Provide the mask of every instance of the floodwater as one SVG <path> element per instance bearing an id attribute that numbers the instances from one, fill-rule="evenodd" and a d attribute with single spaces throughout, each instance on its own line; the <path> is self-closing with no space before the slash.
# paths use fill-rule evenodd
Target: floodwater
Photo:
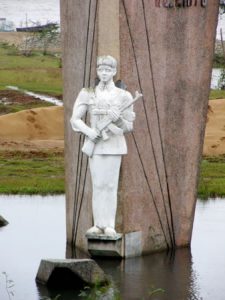
<path id="1" fill-rule="evenodd" d="M 191 249 L 183 249 L 177 250 L 174 256 L 164 253 L 160 253 L 143 257 L 119 261 L 109 260 L 97 260 L 99 264 L 112 279 L 114 288 L 118 289 L 121 295 L 121 299 L 130 300 L 156 299 L 173 300 L 225 300 L 225 286 L 224 282 L 225 272 L 225 199 L 213 199 L 206 201 L 198 201 L 196 211 Z M 0 229 L 0 300 L 39 300 L 46 296 L 54 298 L 58 293 L 63 296 L 59 299 L 66 300 L 81 299 L 76 291 L 50 290 L 42 286 L 36 286 L 35 278 L 41 258 L 65 258 L 66 254 L 65 207 L 65 196 L 59 196 L 0 196 L 0 213 L 9 221 L 9 225 Z M 13 281 L 12 287 L 7 290 L 12 293 L 10 299 L 7 293 L 5 275 L 1 272 L 6 272 L 8 279 Z M 149 293 L 158 287 L 166 291 L 150 298 Z"/>
<path id="2" fill-rule="evenodd" d="M 26 90 L 21 89 L 15 86 L 6 86 L 6 88 L 12 90 L 19 91 L 25 94 L 41 100 L 41 101 L 45 101 L 56 105 L 57 106 L 63 106 L 63 102 L 60 100 L 52 96 L 45 95 L 28 91 Z"/>

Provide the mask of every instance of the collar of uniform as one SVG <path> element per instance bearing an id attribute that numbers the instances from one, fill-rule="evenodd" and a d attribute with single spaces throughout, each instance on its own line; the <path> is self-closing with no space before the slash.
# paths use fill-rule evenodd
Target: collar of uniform
<path id="1" fill-rule="evenodd" d="M 114 82 L 112 81 L 107 84 L 103 84 L 105 83 L 101 82 L 98 84 L 98 88 L 102 91 L 106 90 L 107 91 L 111 91 L 115 86 Z"/>

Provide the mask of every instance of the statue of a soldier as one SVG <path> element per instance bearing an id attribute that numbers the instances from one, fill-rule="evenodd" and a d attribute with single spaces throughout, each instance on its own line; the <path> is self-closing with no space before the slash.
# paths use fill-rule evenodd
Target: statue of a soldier
<path id="1" fill-rule="evenodd" d="M 117 71 L 117 61 L 111 56 L 102 56 L 97 58 L 97 74 L 100 81 L 94 90 L 82 88 L 75 102 L 71 121 L 72 129 L 85 135 L 85 142 L 82 151 L 89 156 L 89 164 L 92 181 L 92 205 L 94 224 L 87 232 L 87 234 L 103 234 L 113 236 L 116 234 L 115 227 L 115 221 L 117 206 L 117 194 L 120 168 L 122 155 L 127 154 L 127 148 L 124 133 L 132 131 L 135 117 L 133 110 L 133 103 L 142 95 L 137 92 L 134 100 L 132 95 L 128 92 L 115 86 L 113 79 Z M 90 126 L 86 124 L 82 119 L 85 115 L 87 111 L 90 116 Z"/>

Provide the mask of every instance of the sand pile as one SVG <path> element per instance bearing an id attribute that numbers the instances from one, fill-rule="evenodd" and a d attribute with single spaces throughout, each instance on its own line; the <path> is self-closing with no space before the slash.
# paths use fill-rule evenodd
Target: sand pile
<path id="1" fill-rule="evenodd" d="M 55 106 L 51 107 L 32 109 L 26 110 L 15 113 L 4 115 L 0 117 L 0 149 L 4 148 L 3 149 L 19 147 L 19 150 L 24 147 L 28 149 L 31 148 L 45 148 L 47 149 L 57 147 L 63 148 L 64 131 L 63 118 L 63 108 Z"/>
<path id="2" fill-rule="evenodd" d="M 225 99 L 220 99 L 216 100 L 213 100 L 209 101 L 208 121 L 207 123 L 205 135 L 204 147 L 203 154 L 206 155 L 211 156 L 215 156 L 223 154 L 225 154 Z"/>
<path id="3" fill-rule="evenodd" d="M 27 110 L 16 113 L 0 116 L 0 149 L 15 150 L 46 150 L 50 149 L 62 151 L 64 146 L 64 133 L 63 107 L 52 107 L 40 108 Z M 218 100 L 211 100 L 209 103 L 208 122 L 207 122 L 203 154 L 208 156 L 225 154 L 225 99 L 220 99 Z"/>

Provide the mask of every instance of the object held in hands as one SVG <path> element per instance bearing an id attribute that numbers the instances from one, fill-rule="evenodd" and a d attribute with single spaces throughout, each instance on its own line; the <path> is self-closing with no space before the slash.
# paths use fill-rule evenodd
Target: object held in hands
<path id="1" fill-rule="evenodd" d="M 83 152 L 90 157 L 92 157 L 94 151 L 95 145 L 98 140 L 97 137 L 94 140 L 90 139 L 85 143 L 82 149 Z M 104 129 L 105 129 L 112 124 L 113 121 L 111 117 L 105 116 L 107 117 L 105 117 L 97 123 L 96 129 L 99 134 L 98 136 L 102 133 Z M 136 90 L 135 96 L 132 101 L 128 102 L 126 102 L 117 110 L 121 113 L 120 114 L 125 110 L 134 104 L 137 100 L 143 96 L 142 94 L 137 91 Z M 119 129 L 118 126 L 117 128 Z"/>

